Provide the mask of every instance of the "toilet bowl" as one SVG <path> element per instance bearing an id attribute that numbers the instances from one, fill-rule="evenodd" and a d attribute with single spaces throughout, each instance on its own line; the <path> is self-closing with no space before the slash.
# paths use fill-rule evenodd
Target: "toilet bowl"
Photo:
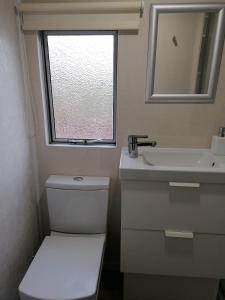
<path id="1" fill-rule="evenodd" d="M 97 299 L 99 282 L 104 253 L 104 249 L 106 237 L 106 229 L 108 205 L 109 178 L 85 177 L 78 180 L 70 176 L 50 176 L 46 183 L 50 225 L 51 229 L 51 235 L 45 238 L 21 283 L 19 287 L 20 300 L 72 300 L 83 299 L 90 300 Z"/>

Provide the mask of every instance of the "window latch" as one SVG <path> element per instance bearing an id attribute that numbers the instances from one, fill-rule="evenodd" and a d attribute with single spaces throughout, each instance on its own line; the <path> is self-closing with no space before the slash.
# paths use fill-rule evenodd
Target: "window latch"
<path id="1" fill-rule="evenodd" d="M 82 144 L 80 145 L 87 144 L 88 143 L 86 139 L 76 139 L 78 140 L 74 139 L 68 139 L 67 142 L 71 144 L 79 144 L 77 145 Z"/>
<path id="2" fill-rule="evenodd" d="M 66 141 L 70 144 L 83 145 L 89 144 L 93 144 L 99 142 L 103 141 L 101 140 L 103 139 L 69 139 Z"/>

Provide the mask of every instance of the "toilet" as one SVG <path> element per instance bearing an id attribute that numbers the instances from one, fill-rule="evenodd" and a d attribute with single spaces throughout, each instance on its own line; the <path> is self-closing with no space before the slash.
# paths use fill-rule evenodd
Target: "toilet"
<path id="1" fill-rule="evenodd" d="M 19 287 L 20 300 L 75 300 L 79 299 L 92 300 L 97 298 L 106 237 L 109 187 L 109 178 L 105 177 L 87 177 L 61 176 L 51 175 L 46 182 L 47 197 L 51 235 L 45 238 L 24 277 Z"/>

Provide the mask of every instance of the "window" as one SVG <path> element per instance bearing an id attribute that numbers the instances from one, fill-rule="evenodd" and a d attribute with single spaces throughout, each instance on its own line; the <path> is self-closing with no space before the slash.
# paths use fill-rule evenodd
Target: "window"
<path id="1" fill-rule="evenodd" d="M 113 31 L 81 31 L 65 32 L 47 31 L 42 33 L 47 86 L 47 102 L 49 133 L 50 143 L 85 144 L 115 144 L 115 117 L 116 95 L 117 55 L 117 33 Z"/>

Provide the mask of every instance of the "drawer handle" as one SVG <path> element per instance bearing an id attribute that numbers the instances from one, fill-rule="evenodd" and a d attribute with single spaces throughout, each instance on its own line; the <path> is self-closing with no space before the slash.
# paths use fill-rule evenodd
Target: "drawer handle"
<path id="1" fill-rule="evenodd" d="M 165 236 L 171 238 L 178 238 L 189 239 L 193 239 L 194 237 L 194 236 L 193 232 L 177 231 L 165 230 Z"/>
<path id="2" fill-rule="evenodd" d="M 169 182 L 169 186 L 176 187 L 187 187 L 194 188 L 198 188 L 200 187 L 200 183 L 195 183 L 179 182 Z"/>

